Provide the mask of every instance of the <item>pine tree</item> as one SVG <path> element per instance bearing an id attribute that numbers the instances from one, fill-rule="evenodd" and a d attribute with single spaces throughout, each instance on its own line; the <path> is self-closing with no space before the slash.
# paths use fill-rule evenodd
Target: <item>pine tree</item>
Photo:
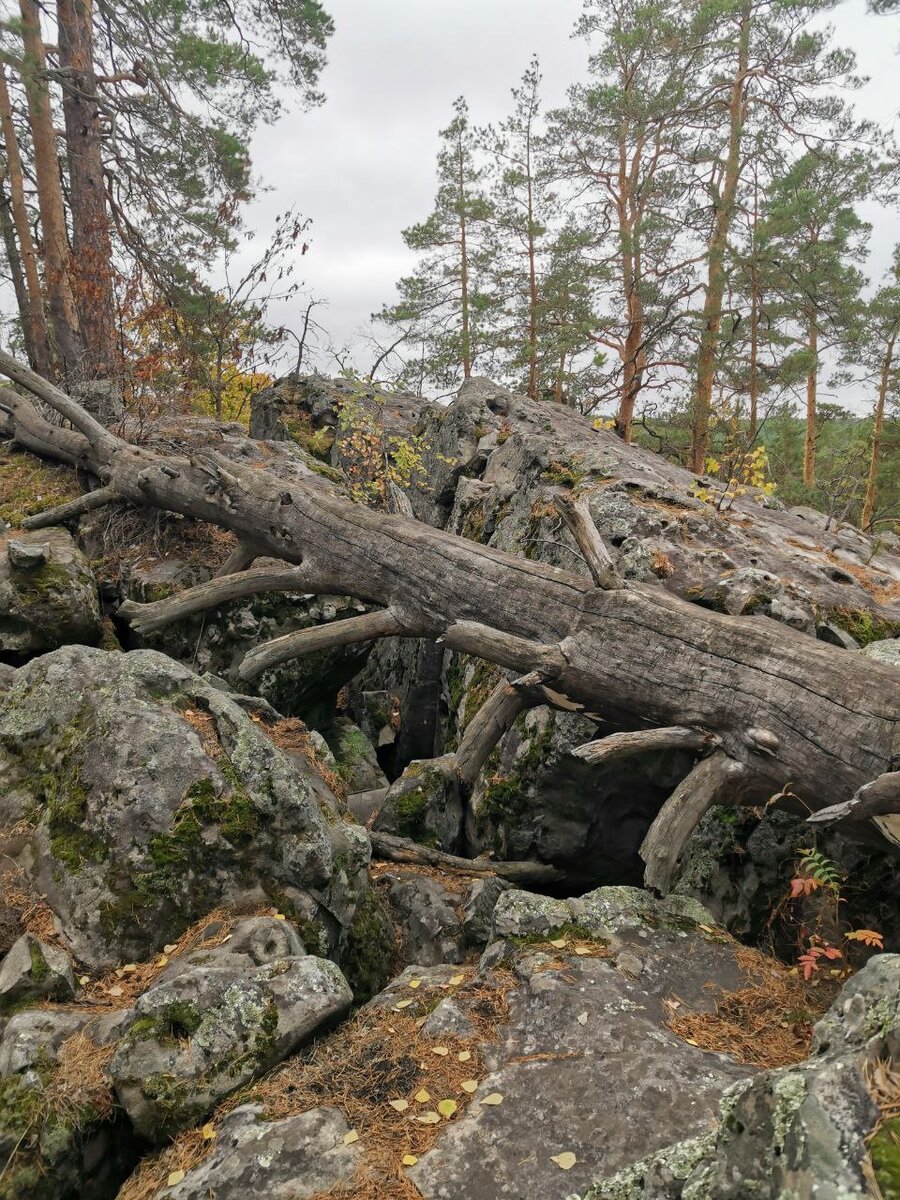
<path id="1" fill-rule="evenodd" d="M 888 280 L 869 301 L 860 328 L 860 343 L 854 356 L 878 379 L 874 411 L 867 481 L 860 521 L 863 530 L 869 530 L 875 517 L 878 494 L 879 472 L 886 415 L 888 404 L 900 402 L 900 357 L 897 352 L 900 335 L 900 245 L 894 248 L 892 264 L 888 274 Z"/>
<path id="2" fill-rule="evenodd" d="M 440 132 L 441 145 L 437 158 L 438 189 L 432 213 L 422 222 L 403 231 L 405 244 L 420 256 L 414 272 L 397 283 L 400 300 L 372 318 L 406 333 L 409 343 L 420 346 L 424 357 L 421 374 L 439 388 L 449 392 L 461 378 L 468 378 L 489 344 L 481 321 L 491 306 L 484 287 L 487 275 L 484 248 L 490 207 L 483 191 L 485 170 L 479 159 L 476 139 L 464 97 L 455 101 L 453 121 Z M 420 365 L 413 361 L 412 370 L 418 370 Z"/>

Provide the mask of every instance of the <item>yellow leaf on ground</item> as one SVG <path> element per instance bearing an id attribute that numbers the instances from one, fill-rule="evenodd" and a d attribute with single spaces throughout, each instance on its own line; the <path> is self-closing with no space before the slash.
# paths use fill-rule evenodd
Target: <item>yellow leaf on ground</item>
<path id="1" fill-rule="evenodd" d="M 444 1046 L 436 1046 L 431 1048 L 431 1052 L 436 1055 L 441 1057 L 446 1056 L 449 1054 L 448 1048 Z"/>
<path id="2" fill-rule="evenodd" d="M 122 996 L 124 992 L 123 988 L 116 986 L 107 989 L 107 993 L 109 996 L 116 997 Z"/>
<path id="3" fill-rule="evenodd" d="M 80 976 L 78 981 L 81 986 L 86 986 L 90 981 L 89 976 Z"/>
<path id="4" fill-rule="evenodd" d="M 169 961 L 168 956 L 163 954 L 160 957 L 156 965 L 160 967 L 167 965 Z"/>
<path id="5" fill-rule="evenodd" d="M 216 1131 L 212 1123 L 207 1123 L 202 1128 L 202 1136 L 204 1140 L 214 1140 L 217 1136 Z"/>
<path id="6" fill-rule="evenodd" d="M 470 1094 L 474 1093 L 477 1089 L 478 1085 L 478 1080 L 470 1079 L 462 1082 L 461 1086 L 464 1091 Z"/>
<path id="7" fill-rule="evenodd" d="M 551 940 L 550 945 L 556 948 L 563 949 L 567 944 L 567 939 L 562 938 Z"/>
<path id="8" fill-rule="evenodd" d="M 283 921 L 286 920 L 285 914 L 281 913 L 276 913 L 275 915 L 275 919 Z"/>
<path id="9" fill-rule="evenodd" d="M 405 1154 L 402 1158 L 402 1164 L 405 1166 L 413 1166 L 417 1164 L 418 1160 L 418 1156 L 411 1154 Z"/>
<path id="10" fill-rule="evenodd" d="M 431 1100 L 431 1094 L 425 1089 L 423 1088 L 415 1094 L 414 1099 L 421 1104 Z"/>
<path id="11" fill-rule="evenodd" d="M 167 1179 L 167 1186 L 172 1187 L 181 1182 L 185 1177 L 185 1170 L 177 1170 L 170 1173 Z"/>
<path id="12" fill-rule="evenodd" d="M 397 1002 L 397 1004 L 393 1006 L 395 1010 L 401 1010 L 406 1008 L 412 1005 L 413 1001 L 412 999 L 405 999 Z"/>
<path id="13" fill-rule="evenodd" d="M 415 1118 L 421 1123 L 429 1125 L 439 1123 L 441 1119 L 438 1113 L 434 1111 L 428 1111 Z"/>
<path id="14" fill-rule="evenodd" d="M 344 1145 L 350 1145 L 359 1140 L 359 1136 L 357 1130 L 350 1130 L 344 1135 L 342 1140 Z"/>
<path id="15" fill-rule="evenodd" d="M 409 1102 L 405 1099 L 395 1099 L 388 1102 L 392 1108 L 394 1108 L 399 1113 L 406 1111 L 409 1107 Z"/>
<path id="16" fill-rule="evenodd" d="M 551 1157 L 551 1161 L 555 1163 L 563 1170 L 569 1170 L 576 1164 L 577 1158 L 575 1154 L 569 1151 L 567 1151 Z"/>
<path id="17" fill-rule="evenodd" d="M 166 954 L 171 954 L 178 949 L 177 944 L 166 944 L 163 949 Z"/>
<path id="18" fill-rule="evenodd" d="M 122 967 L 122 973 L 132 973 L 137 971 L 137 967 L 136 964 L 127 964 Z"/>
<path id="19" fill-rule="evenodd" d="M 459 1062 L 465 1062 L 470 1061 L 472 1056 L 470 1051 L 465 1050 L 458 1053 L 457 1057 Z"/>
<path id="20" fill-rule="evenodd" d="M 591 953 L 591 946 L 579 945 L 575 947 L 575 954 L 581 956 L 587 955 Z"/>
<path id="21" fill-rule="evenodd" d="M 419 988 L 421 984 L 421 979 L 414 979 L 409 981 L 408 986 L 413 989 Z"/>
<path id="22" fill-rule="evenodd" d="M 437 1109 L 441 1116 L 447 1119 L 451 1117 L 457 1112 L 458 1106 L 455 1100 L 449 1098 L 440 1101 L 437 1105 Z"/>
<path id="23" fill-rule="evenodd" d="M 464 982 L 465 978 L 464 974 L 457 974 L 449 978 L 448 982 L 452 985 L 458 985 Z"/>
<path id="24" fill-rule="evenodd" d="M 495 1106 L 500 1104 L 503 1100 L 502 1094 L 494 1092 L 483 1098 L 480 1102 L 481 1105 Z"/>

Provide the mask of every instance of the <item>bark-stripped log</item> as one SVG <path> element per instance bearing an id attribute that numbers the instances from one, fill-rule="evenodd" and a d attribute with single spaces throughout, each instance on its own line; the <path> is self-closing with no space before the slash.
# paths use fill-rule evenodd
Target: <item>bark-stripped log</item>
<path id="1" fill-rule="evenodd" d="M 572 751 L 573 756 L 593 765 L 610 762 L 647 753 L 671 749 L 682 749 L 698 751 L 712 748 L 715 744 L 714 736 L 702 730 L 674 726 L 652 729 L 615 733 L 603 738 L 582 744 Z"/>
<path id="2" fill-rule="evenodd" d="M 373 830 L 369 833 L 374 857 L 395 862 L 431 866 L 467 874 L 492 874 L 517 884 L 545 885 L 560 881 L 564 877 L 562 871 L 548 864 L 534 862 L 496 861 L 488 859 L 468 859 L 430 848 L 401 837 Z"/>
<path id="3" fill-rule="evenodd" d="M 731 617 L 698 607 L 656 586 L 633 583 L 624 589 L 602 590 L 581 576 L 509 554 L 408 519 L 376 512 L 347 500 L 314 478 L 287 483 L 272 474 L 210 454 L 169 458 L 115 438 L 29 370 L 0 353 L 0 368 L 50 403 L 84 432 L 78 458 L 122 497 L 216 523 L 275 557 L 301 564 L 307 590 L 346 595 L 389 609 L 401 626 L 521 672 L 539 670 L 557 693 L 625 725 L 687 726 L 715 735 L 723 755 L 744 766 L 739 797 L 729 790 L 728 799 L 759 803 L 786 786 L 814 811 L 850 798 L 878 776 L 896 770 L 900 744 L 900 690 L 896 668 L 834 648 L 763 617 Z M 31 438 L 40 417 L 26 401 L 10 401 L 12 432 L 29 425 Z M 51 447 L 60 431 L 43 422 L 39 439 Z M 877 823 L 890 834 L 900 823 L 896 817 L 880 817 Z M 874 827 L 849 824 L 848 829 L 868 837 Z M 71 451 L 72 433 L 61 439 L 61 456 Z"/>

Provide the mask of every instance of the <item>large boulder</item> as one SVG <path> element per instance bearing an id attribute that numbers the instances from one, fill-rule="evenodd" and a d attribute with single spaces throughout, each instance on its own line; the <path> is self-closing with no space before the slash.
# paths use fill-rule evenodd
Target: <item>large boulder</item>
<path id="1" fill-rule="evenodd" d="M 873 1089 L 870 1080 L 900 1060 L 900 955 L 880 955 L 872 959 L 847 985 L 815 1029 L 811 1057 L 796 1066 L 767 1071 L 730 1089 L 723 1098 L 717 1127 L 699 1137 L 666 1148 L 597 1183 L 585 1195 L 584 1200 L 774 1200 L 866 1200 L 873 1195 L 896 1195 L 896 1144 L 889 1126 L 869 1141 L 879 1117 L 877 1082 Z M 873 1192 L 873 1178 L 882 1191 Z"/>
<path id="2" fill-rule="evenodd" d="M 41 530 L 9 532 L 0 539 L 0 655 L 18 664 L 45 652 L 70 643 L 97 644 L 101 636 L 101 617 L 97 584 L 86 559 L 67 530 L 55 526 Z"/>
<path id="3" fill-rule="evenodd" d="M 282 752 L 243 708 L 187 668 L 156 652 L 113 653 L 69 646 L 26 664 L 0 702 L 0 773 L 8 783 L 0 801 L 0 824 L 28 821 L 34 828 L 19 859 L 35 886 L 45 894 L 76 957 L 93 966 L 141 959 L 175 939 L 192 922 L 218 904 L 275 904 L 299 922 L 307 949 L 339 954 L 367 886 L 368 839 L 363 828 L 346 822 L 338 801 L 304 757 Z"/>
<path id="4" fill-rule="evenodd" d="M 352 993 L 339 969 L 330 961 L 312 956 L 279 959 L 248 970 L 230 956 L 228 965 L 195 966 L 153 986 L 136 1000 L 132 1019 L 110 1065 L 110 1075 L 120 1102 L 138 1132 L 149 1140 L 164 1141 L 180 1129 L 196 1123 L 229 1093 L 255 1078 L 295 1050 L 313 1034 L 345 1013 L 352 1002 Z"/>
<path id="5" fill-rule="evenodd" d="M 333 1107 L 319 1108 L 280 1120 L 266 1120 L 259 1105 L 244 1105 L 231 1112 L 220 1126 L 212 1153 L 177 1182 L 158 1192 L 159 1200 L 207 1200 L 212 1195 L 218 1200 L 245 1200 L 248 1195 L 299 1200 L 326 1194 L 351 1184 L 360 1152 L 359 1144 L 347 1140 L 350 1130 L 342 1114 Z"/>
<path id="6" fill-rule="evenodd" d="M 0 1013 L 25 1001 L 43 999 L 68 1000 L 74 995 L 75 987 L 73 971 L 68 955 L 61 949 L 42 942 L 33 935 L 26 933 L 13 944 L 0 965 Z"/>

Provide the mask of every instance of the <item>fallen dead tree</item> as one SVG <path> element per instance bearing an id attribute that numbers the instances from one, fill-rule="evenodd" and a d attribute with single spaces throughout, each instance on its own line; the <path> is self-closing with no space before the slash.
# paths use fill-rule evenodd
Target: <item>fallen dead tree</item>
<path id="1" fill-rule="evenodd" d="M 315 593 L 346 594 L 375 606 L 374 612 L 294 634 L 262 647 L 244 663 L 248 679 L 274 663 L 318 649 L 388 636 L 429 638 L 538 680 L 545 701 L 583 708 L 629 727 L 631 741 L 606 748 L 617 755 L 658 747 L 667 736 L 696 749 L 698 763 L 665 804 L 642 845 L 647 884 L 666 890 L 686 839 L 711 804 L 760 804 L 777 794 L 784 803 L 844 820 L 847 831 L 865 837 L 884 835 L 900 844 L 900 691 L 895 668 L 843 653 L 768 619 L 731 617 L 703 609 L 650 584 L 623 584 L 577 496 L 565 497 L 560 510 L 591 571 L 592 579 L 502 552 L 401 516 L 389 516 L 349 501 L 317 478 L 287 483 L 262 469 L 245 466 L 208 451 L 181 458 L 135 447 L 103 428 L 68 397 L 4 354 L 0 369 L 72 423 L 72 431 L 49 424 L 28 400 L 11 392 L 3 403 L 9 432 L 27 448 L 74 463 L 101 483 L 103 500 L 164 508 L 233 530 L 243 545 L 235 564 L 242 569 L 260 554 L 289 561 L 283 586 Z M 272 584 L 271 572 L 238 571 L 156 605 L 129 605 L 122 614 L 146 628 Z M 476 762 L 502 733 L 520 701 L 495 695 L 486 702 L 494 707 L 477 726 Z M 856 796 L 877 780 L 878 815 Z M 42 515 L 43 522 L 72 516 L 72 504 Z M 602 761 L 605 749 L 595 743 L 583 757 Z"/>

